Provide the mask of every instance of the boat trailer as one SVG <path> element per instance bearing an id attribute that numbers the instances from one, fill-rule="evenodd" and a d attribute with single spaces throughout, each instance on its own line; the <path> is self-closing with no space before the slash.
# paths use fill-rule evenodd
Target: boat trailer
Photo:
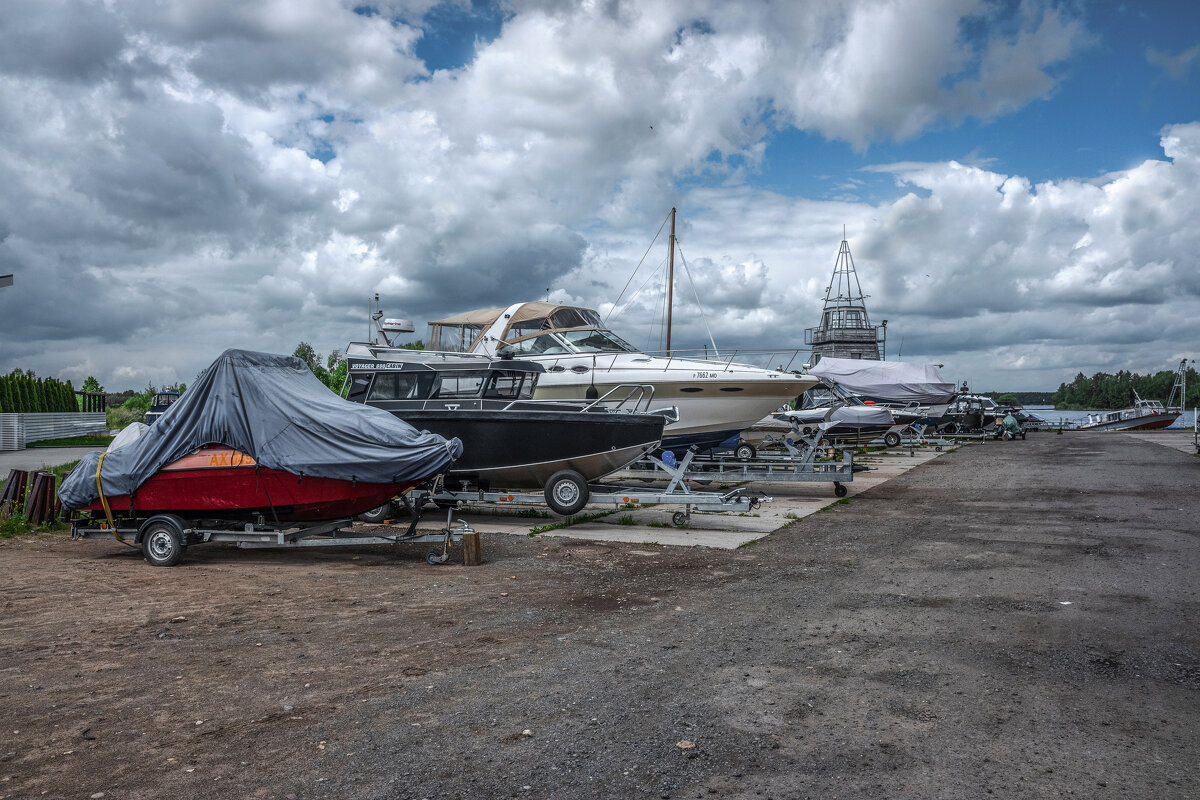
<path id="1" fill-rule="evenodd" d="M 415 514 L 406 532 L 397 534 L 367 533 L 348 530 L 356 518 L 344 518 L 322 522 L 286 524 L 268 522 L 260 515 L 253 521 L 223 523 L 211 520 L 186 520 L 176 514 L 157 514 L 144 520 L 124 519 L 109 527 L 108 522 L 85 519 L 72 521 L 71 539 L 114 539 L 131 547 L 140 548 L 147 561 L 154 566 L 174 566 L 180 562 L 188 546 L 217 542 L 233 543 L 240 548 L 286 548 L 421 543 L 442 543 L 441 552 L 432 551 L 425 556 L 426 562 L 432 565 L 444 563 L 448 560 L 452 542 L 462 542 L 465 534 L 474 534 L 475 530 L 462 520 L 453 520 L 453 509 L 447 512 L 446 525 L 439 532 L 417 531 L 420 514 Z"/>
<path id="2" fill-rule="evenodd" d="M 714 512 L 749 512 L 774 499 L 767 496 L 746 494 L 742 487 L 726 492 L 693 491 L 686 484 L 660 489 L 635 488 L 598 484 L 587 485 L 587 504 L 612 504 L 617 509 L 666 504 L 683 504 L 683 510 L 672 514 L 672 522 L 677 526 L 688 525 L 693 511 Z M 466 503 L 483 503 L 523 505 L 548 505 L 553 509 L 556 504 L 548 503 L 547 493 L 531 491 L 501 491 L 466 488 L 459 490 L 439 488 L 433 490 L 417 488 L 402 498 L 406 505 L 413 501 L 419 509 L 421 503 L 432 502 L 439 506 L 459 506 Z"/>

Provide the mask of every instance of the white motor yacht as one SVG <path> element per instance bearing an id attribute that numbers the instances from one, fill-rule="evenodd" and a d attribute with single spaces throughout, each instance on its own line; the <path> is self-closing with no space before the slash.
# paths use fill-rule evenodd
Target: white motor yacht
<path id="1" fill-rule="evenodd" d="M 665 449 L 695 446 L 706 450 L 725 442 L 816 384 L 817 378 L 795 372 L 767 369 L 743 363 L 673 356 L 656 356 L 641 352 L 605 327 L 597 311 L 582 307 L 540 302 L 524 302 L 501 308 L 478 310 L 431 322 L 427 346 L 431 350 L 460 352 L 503 357 L 508 355 L 541 363 L 547 369 L 537 385 L 536 399 L 596 399 L 620 384 L 652 384 L 655 401 L 678 407 L 679 422 L 669 427 L 662 442 Z"/>

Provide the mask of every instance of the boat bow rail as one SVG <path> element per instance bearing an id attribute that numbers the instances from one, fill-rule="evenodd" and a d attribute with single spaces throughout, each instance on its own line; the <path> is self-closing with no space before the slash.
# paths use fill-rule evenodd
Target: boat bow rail
<path id="1" fill-rule="evenodd" d="M 792 348 L 758 348 L 712 349 L 707 347 L 700 349 L 684 349 L 674 348 L 670 351 L 645 351 L 645 355 L 670 361 L 684 360 L 704 362 L 719 371 L 726 372 L 741 367 L 749 367 L 785 373 L 800 374 L 810 355 L 808 349 Z"/>

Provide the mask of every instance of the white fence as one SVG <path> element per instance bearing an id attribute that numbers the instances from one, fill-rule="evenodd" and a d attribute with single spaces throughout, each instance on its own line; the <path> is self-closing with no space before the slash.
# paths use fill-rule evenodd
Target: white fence
<path id="1" fill-rule="evenodd" d="M 106 415 L 103 411 L 89 413 L 0 413 L 0 450 L 25 450 L 26 443 L 45 440 L 87 435 L 102 435 L 106 430 Z"/>

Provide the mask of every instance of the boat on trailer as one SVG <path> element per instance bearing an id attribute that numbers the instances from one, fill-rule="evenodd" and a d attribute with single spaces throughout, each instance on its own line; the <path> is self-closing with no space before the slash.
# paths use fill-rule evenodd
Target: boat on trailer
<path id="1" fill-rule="evenodd" d="M 412 350 L 362 343 L 349 349 L 346 399 L 385 410 L 415 427 L 464 442 L 464 452 L 445 476 L 446 485 L 458 489 L 517 489 L 533 487 L 544 490 L 548 506 L 560 514 L 576 513 L 588 500 L 588 484 L 622 468 L 659 447 L 665 425 L 677 417 L 674 407 L 651 411 L 655 390 L 649 385 L 616 385 L 594 400 L 535 400 L 537 384 L 546 372 L 542 365 L 531 361 Z M 388 513 L 385 507 L 372 513 L 375 517 Z"/>
<path id="2" fill-rule="evenodd" d="M 124 541 L 121 531 L 130 532 L 150 563 L 163 566 L 177 563 L 187 545 L 206 540 L 197 533 L 208 520 L 279 528 L 285 523 L 317 523 L 353 516 L 444 472 L 462 452 L 462 442 L 416 429 L 388 413 L 342 400 L 321 383 L 300 359 L 229 349 L 207 368 L 198 381 L 154 424 L 122 432 L 107 450 L 87 453 L 58 489 L 63 506 L 84 515 L 73 523 L 73 531 L 98 526 Z"/>
<path id="3" fill-rule="evenodd" d="M 714 448 L 751 426 L 765 415 L 790 402 L 817 383 L 817 378 L 791 371 L 768 369 L 734 361 L 669 355 L 659 356 L 642 352 L 605 327 L 596 310 L 563 304 L 527 302 L 500 308 L 478 310 L 431 322 L 428 342 L 431 350 L 467 352 L 492 356 L 503 354 L 541 364 L 546 369 L 537 386 L 537 400 L 594 399 L 621 385 L 652 385 L 658 400 L 678 408 L 680 420 L 665 433 L 663 449 Z"/>
<path id="4" fill-rule="evenodd" d="M 398 483 L 372 483 L 301 475 L 261 466 L 250 454 L 216 443 L 201 447 L 162 467 L 131 493 L 105 497 L 75 510 L 86 514 L 99 515 L 105 512 L 105 503 L 113 514 L 122 517 L 171 513 L 182 517 L 227 520 L 262 518 L 268 521 L 320 521 L 352 516 L 373 508 L 423 482 L 425 475 Z"/>

